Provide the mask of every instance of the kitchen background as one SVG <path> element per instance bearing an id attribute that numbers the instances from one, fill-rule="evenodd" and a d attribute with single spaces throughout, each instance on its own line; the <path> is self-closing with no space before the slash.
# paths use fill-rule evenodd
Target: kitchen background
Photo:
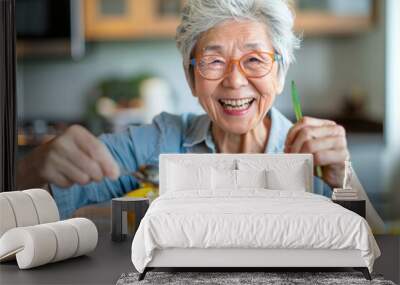
<path id="1" fill-rule="evenodd" d="M 190 112 L 203 112 L 190 92 L 183 73 L 181 57 L 175 46 L 174 33 L 179 20 L 179 10 L 184 0 L 58 0 L 56 6 L 52 0 L 16 0 L 17 6 L 18 54 L 17 77 L 19 136 L 18 158 L 22 157 L 39 144 L 44 142 L 73 123 L 80 123 L 96 133 L 121 130 L 128 124 L 142 124 L 150 121 L 153 116 L 163 110 L 175 113 Z M 387 0 L 298 0 L 292 2 L 297 15 L 296 31 L 303 35 L 302 48 L 296 52 L 297 62 L 291 67 L 286 81 L 295 80 L 299 89 L 304 114 L 335 120 L 347 129 L 352 161 L 358 175 L 378 210 L 388 223 L 388 231 L 400 232 L 400 224 L 396 207 L 400 202 L 400 190 L 390 186 L 387 170 L 387 114 L 385 106 L 389 105 L 386 86 L 386 58 L 388 26 L 387 21 Z M 294 115 L 287 83 L 286 87 L 274 105 L 293 121 Z"/>

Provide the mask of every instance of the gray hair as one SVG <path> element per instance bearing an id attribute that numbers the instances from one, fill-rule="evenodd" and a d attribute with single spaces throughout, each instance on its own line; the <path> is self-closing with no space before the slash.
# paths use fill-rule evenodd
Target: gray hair
<path id="1" fill-rule="evenodd" d="M 272 42 L 273 47 L 277 53 L 281 55 L 282 59 L 279 63 L 278 75 L 280 82 L 283 86 L 286 74 L 291 63 L 295 61 L 294 50 L 300 48 L 300 39 L 293 33 L 294 15 L 288 5 L 288 0 L 189 0 L 182 11 L 182 15 L 181 22 L 176 31 L 176 44 L 182 55 L 185 72 L 189 71 L 190 58 L 197 41 L 202 33 L 224 21 L 229 20 L 248 20 L 257 21 L 266 24 L 268 32 Z M 194 75 L 188 74 L 192 77 Z"/>

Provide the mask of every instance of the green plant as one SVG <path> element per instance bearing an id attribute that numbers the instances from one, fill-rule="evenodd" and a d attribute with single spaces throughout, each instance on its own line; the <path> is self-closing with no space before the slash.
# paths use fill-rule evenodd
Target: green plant
<path id="1" fill-rule="evenodd" d="M 99 90 L 100 96 L 108 97 L 116 102 L 120 102 L 129 101 L 133 99 L 140 99 L 140 84 L 145 80 L 153 76 L 149 74 L 141 74 L 132 77 L 124 78 L 112 78 L 106 79 L 100 82 L 98 86 Z"/>

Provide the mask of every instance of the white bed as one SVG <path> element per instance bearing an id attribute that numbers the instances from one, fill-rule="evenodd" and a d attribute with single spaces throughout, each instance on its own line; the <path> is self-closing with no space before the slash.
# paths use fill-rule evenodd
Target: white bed
<path id="1" fill-rule="evenodd" d="M 364 269 L 363 273 L 368 279 L 373 266 L 374 260 L 381 255 L 367 222 L 360 216 L 334 203 L 327 198 L 312 193 L 312 174 L 313 168 L 311 155 L 185 154 L 167 154 L 160 156 L 160 196 L 151 205 L 140 225 L 132 243 L 132 261 L 137 270 L 142 273 L 140 279 L 144 278 L 146 271 L 156 267 L 233 267 L 237 268 L 272 267 L 351 267 Z"/>

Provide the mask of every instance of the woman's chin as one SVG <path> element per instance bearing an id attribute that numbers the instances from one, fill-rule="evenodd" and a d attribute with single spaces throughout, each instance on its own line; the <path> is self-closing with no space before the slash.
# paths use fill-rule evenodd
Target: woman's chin
<path id="1" fill-rule="evenodd" d="M 240 122 L 242 123 L 230 124 L 225 123 L 219 124 L 218 124 L 220 128 L 224 130 L 227 134 L 228 133 L 236 135 L 242 135 L 248 133 L 252 128 L 253 127 L 247 124 L 244 124 L 244 122 Z"/>

